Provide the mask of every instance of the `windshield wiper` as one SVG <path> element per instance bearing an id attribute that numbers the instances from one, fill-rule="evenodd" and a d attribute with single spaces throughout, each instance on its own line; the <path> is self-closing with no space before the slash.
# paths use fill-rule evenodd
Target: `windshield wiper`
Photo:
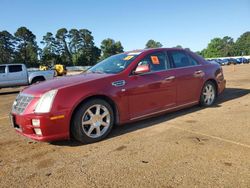
<path id="1" fill-rule="evenodd" d="M 89 70 L 89 72 L 93 73 L 102 74 L 105 72 L 99 71 L 93 71 Z"/>

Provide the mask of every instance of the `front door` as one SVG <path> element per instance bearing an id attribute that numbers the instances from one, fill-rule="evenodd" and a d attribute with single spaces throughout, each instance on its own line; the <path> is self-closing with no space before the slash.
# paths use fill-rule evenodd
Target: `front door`
<path id="1" fill-rule="evenodd" d="M 146 64 L 150 65 L 150 72 L 143 74 L 136 75 L 132 74 L 129 77 L 126 84 L 127 88 L 126 89 L 129 100 L 130 119 L 135 119 L 158 112 L 165 109 L 175 106 L 176 102 L 176 81 L 174 75 L 175 70 L 167 70 L 166 56 L 164 52 L 156 52 L 158 53 L 151 54 L 142 59 L 138 64 L 139 65 Z"/>

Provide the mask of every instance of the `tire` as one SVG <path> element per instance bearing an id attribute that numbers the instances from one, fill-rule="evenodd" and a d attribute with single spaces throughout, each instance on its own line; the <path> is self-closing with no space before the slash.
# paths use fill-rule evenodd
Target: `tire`
<path id="1" fill-rule="evenodd" d="M 71 127 L 71 135 L 78 141 L 85 144 L 93 143 L 99 141 L 103 139 L 109 134 L 112 129 L 114 122 L 114 113 L 112 108 L 110 104 L 103 100 L 99 99 L 92 99 L 94 100 L 87 101 L 87 102 L 80 105 L 73 116 Z"/>
<path id="2" fill-rule="evenodd" d="M 55 69 L 54 71 L 54 77 L 57 77 L 58 75 L 57 71 Z"/>
<path id="3" fill-rule="evenodd" d="M 41 78 L 34 78 L 31 83 L 32 84 L 38 83 L 44 81 L 45 81 L 45 79 L 40 77 Z"/>
<path id="4" fill-rule="evenodd" d="M 217 95 L 217 91 L 215 85 L 212 81 L 207 81 L 204 85 L 202 89 L 201 95 L 200 98 L 200 105 L 206 107 L 213 105 L 214 101 L 215 102 Z"/>

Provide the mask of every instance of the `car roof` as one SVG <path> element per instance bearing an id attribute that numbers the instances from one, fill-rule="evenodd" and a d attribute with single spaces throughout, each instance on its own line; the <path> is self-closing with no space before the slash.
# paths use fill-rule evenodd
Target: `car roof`
<path id="1" fill-rule="evenodd" d="M 163 50 L 181 50 L 185 51 L 185 49 L 181 48 L 149 48 L 145 49 L 138 49 L 130 51 L 123 52 L 128 54 L 131 53 L 137 53 L 148 52 L 152 52 L 156 51 L 160 50 L 158 51 Z"/>

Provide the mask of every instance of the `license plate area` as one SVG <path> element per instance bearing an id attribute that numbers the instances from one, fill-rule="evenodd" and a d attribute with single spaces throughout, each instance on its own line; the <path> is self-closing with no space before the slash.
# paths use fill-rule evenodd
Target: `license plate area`
<path id="1" fill-rule="evenodd" d="M 11 113 L 9 116 L 10 122 L 12 127 L 14 128 L 14 120 L 15 122 L 14 118 L 15 118 Z"/>
<path id="2" fill-rule="evenodd" d="M 19 130 L 20 132 L 21 130 L 20 126 L 16 124 L 16 120 L 14 115 L 10 114 L 10 118 L 11 126 L 14 128 Z"/>

